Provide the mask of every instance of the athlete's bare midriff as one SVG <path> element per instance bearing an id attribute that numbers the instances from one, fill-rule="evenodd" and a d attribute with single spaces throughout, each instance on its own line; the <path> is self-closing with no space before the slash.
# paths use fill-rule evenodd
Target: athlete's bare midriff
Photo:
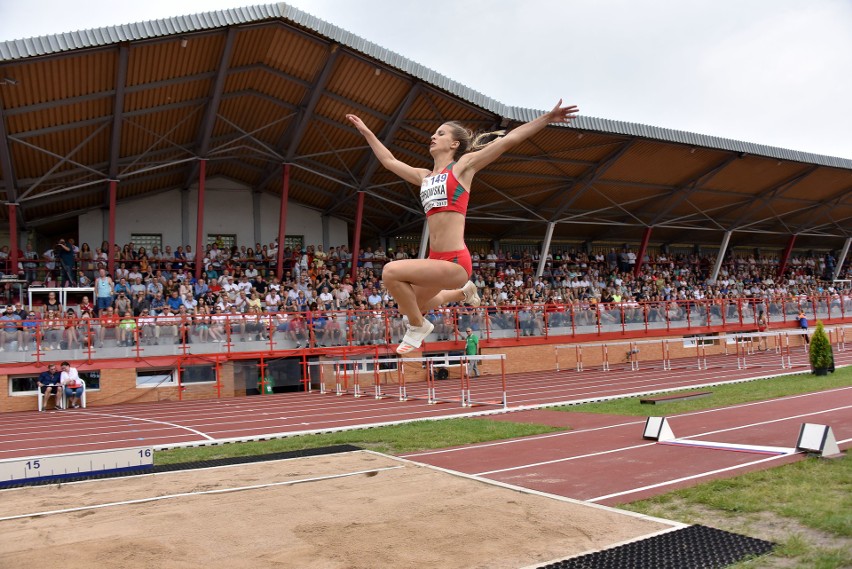
<path id="1" fill-rule="evenodd" d="M 465 222 L 465 217 L 459 213 L 455 212 L 440 212 L 432 215 L 427 218 L 429 229 L 429 246 L 430 250 L 439 252 L 460 250 L 465 248 L 464 236 Z"/>

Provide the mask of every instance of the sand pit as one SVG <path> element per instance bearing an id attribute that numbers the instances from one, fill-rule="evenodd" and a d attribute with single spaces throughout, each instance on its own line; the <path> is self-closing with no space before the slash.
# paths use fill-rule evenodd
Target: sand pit
<path id="1" fill-rule="evenodd" d="M 28 566 L 36 559 L 53 567 L 74 568 L 260 568 L 269 567 L 309 569 L 406 567 L 429 568 L 517 568 L 558 559 L 667 530 L 675 525 L 481 482 L 378 454 L 363 451 L 209 469 L 0 491 L 0 518 L 25 515 L 21 518 L 0 520 L 0 567 Z M 34 516 L 30 514 L 76 508 L 80 510 Z M 226 490 L 269 484 L 275 485 L 234 491 Z"/>

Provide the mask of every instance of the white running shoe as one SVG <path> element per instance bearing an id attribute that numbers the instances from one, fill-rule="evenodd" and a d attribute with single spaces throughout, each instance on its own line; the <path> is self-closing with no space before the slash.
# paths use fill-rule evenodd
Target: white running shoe
<path id="1" fill-rule="evenodd" d="M 472 281 L 468 281 L 461 289 L 465 296 L 463 302 L 471 306 L 476 307 L 480 306 L 481 302 L 476 285 Z"/>
<path id="2" fill-rule="evenodd" d="M 434 329 L 434 325 L 428 320 L 424 318 L 424 323 L 418 327 L 409 326 L 405 335 L 396 350 L 397 354 L 404 355 L 419 348 L 424 340 Z"/>

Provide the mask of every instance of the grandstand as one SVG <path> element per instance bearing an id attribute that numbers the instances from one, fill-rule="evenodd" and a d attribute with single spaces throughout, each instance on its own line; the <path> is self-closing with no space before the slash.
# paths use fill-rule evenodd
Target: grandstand
<path id="1" fill-rule="evenodd" d="M 276 391 L 310 387 L 309 363 L 364 348 L 390 353 L 404 328 L 380 282 L 382 264 L 394 258 L 423 255 L 428 237 L 416 192 L 380 167 L 343 115 L 356 111 L 395 154 L 420 167 L 431 163 L 426 142 L 436 126 L 451 118 L 480 129 L 511 128 L 536 116 L 539 111 L 508 106 L 282 3 L 0 43 L 0 178 L 7 206 L 0 209 L 7 244 L 0 252 L 4 302 L 20 313 L 22 325 L 1 331 L 0 376 L 9 386 L 0 395 L 0 411 L 36 409 L 34 378 L 47 360 L 74 359 L 86 376 L 90 405 L 177 398 L 236 396 L 260 392 L 257 376 L 272 377 Z M 467 228 L 478 287 L 486 303 L 480 310 L 451 306 L 428 315 L 437 326 L 425 349 L 443 355 L 461 350 L 463 325 L 478 329 L 485 353 L 508 353 L 508 371 L 553 366 L 543 355 L 555 343 L 756 331 L 761 311 L 775 331 L 796 327 L 799 313 L 834 324 L 852 323 L 849 220 L 852 216 L 852 161 L 583 115 L 569 127 L 549 127 L 478 175 L 472 194 Z M 125 290 L 127 315 L 107 316 L 84 308 L 95 301 L 93 281 L 101 267 Z M 173 291 L 178 296 L 173 315 L 163 312 Z M 72 253 L 63 257 L 60 238 Z"/>

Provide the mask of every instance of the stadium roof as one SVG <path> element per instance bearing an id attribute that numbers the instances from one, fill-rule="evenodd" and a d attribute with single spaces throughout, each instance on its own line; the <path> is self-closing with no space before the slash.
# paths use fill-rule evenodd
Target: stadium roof
<path id="1" fill-rule="evenodd" d="M 354 221 L 357 192 L 366 192 L 365 235 L 419 235 L 423 220 L 416 189 L 378 166 L 362 137 L 344 120 L 345 113 L 357 113 L 402 161 L 429 168 L 428 137 L 443 121 L 455 119 L 478 129 L 510 128 L 542 113 L 536 110 L 507 106 L 386 49 L 285 4 L 270 4 L 0 43 L 0 180 L 6 201 L 18 204 L 19 227 L 44 226 L 108 204 L 108 180 L 117 179 L 119 202 L 167 190 L 190 187 L 197 180 L 199 159 L 208 159 L 207 177 L 238 181 L 258 191 L 281 195 L 281 163 L 291 163 L 290 199 L 330 215 Z M 467 233 L 470 238 L 542 240 L 549 222 L 554 222 L 554 241 L 638 242 L 647 226 L 653 227 L 652 243 L 720 243 L 723 231 L 734 231 L 732 245 L 781 246 L 795 233 L 798 247 L 837 248 L 852 232 L 852 160 L 819 155 L 631 123 L 582 116 L 569 127 L 550 126 L 478 174 L 472 191 Z M 8 208 L 0 208 L 0 218 L 7 222 Z"/>

